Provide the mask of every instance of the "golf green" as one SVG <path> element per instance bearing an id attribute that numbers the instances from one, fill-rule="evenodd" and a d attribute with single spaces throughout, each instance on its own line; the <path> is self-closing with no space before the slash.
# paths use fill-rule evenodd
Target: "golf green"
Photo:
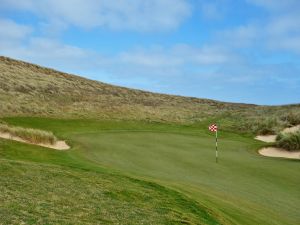
<path id="1" fill-rule="evenodd" d="M 83 168 L 95 171 L 99 170 L 157 184 L 174 190 L 195 201 L 202 207 L 210 210 L 214 217 L 224 224 L 248 224 L 293 225 L 299 223 L 300 219 L 299 209 L 300 205 L 300 182 L 299 175 L 300 163 L 296 160 L 277 159 L 264 157 L 257 154 L 256 150 L 263 144 L 247 136 L 220 131 L 219 146 L 219 162 L 215 163 L 214 134 L 208 132 L 206 126 L 195 127 L 133 122 L 121 122 L 77 120 L 63 120 L 28 118 L 7 118 L 6 121 L 12 124 L 27 127 L 41 128 L 52 131 L 61 138 L 67 139 L 72 146 L 72 150 L 61 152 L 20 144 L 16 147 L 4 148 L 0 151 L 0 156 L 5 158 L 71 166 L 73 168 Z"/>
<path id="2" fill-rule="evenodd" d="M 152 180 L 161 184 L 175 188 L 187 193 L 201 203 L 218 211 L 230 215 L 233 222 L 247 224 L 295 224 L 300 218 L 296 205 L 299 206 L 299 163 L 286 160 L 279 160 L 267 158 L 258 155 L 255 150 L 257 146 L 254 141 L 248 138 L 228 136 L 225 138 L 219 137 L 219 162 L 215 163 L 214 135 L 200 134 L 180 134 L 163 132 L 139 131 L 132 132 L 124 131 L 111 131 L 109 132 L 76 135 L 74 138 L 88 149 L 84 153 L 84 157 L 107 168 L 111 168 L 127 174 Z"/>

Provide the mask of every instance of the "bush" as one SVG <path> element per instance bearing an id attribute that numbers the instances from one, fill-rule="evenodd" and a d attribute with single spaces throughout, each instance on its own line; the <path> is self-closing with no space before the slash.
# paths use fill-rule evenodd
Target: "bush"
<path id="1" fill-rule="evenodd" d="M 8 133 L 12 136 L 21 138 L 32 143 L 34 143 L 55 144 L 57 140 L 53 133 L 51 132 L 35 129 L 26 128 L 11 126 L 5 125 L 7 124 L 1 124 L 0 122 L 0 131 L 4 133 Z"/>
<path id="2" fill-rule="evenodd" d="M 276 138 L 276 143 L 277 147 L 283 148 L 290 151 L 295 151 L 300 150 L 300 131 L 299 131 L 295 133 L 289 133 L 283 134 L 285 133 L 280 133 Z"/>
<path id="3" fill-rule="evenodd" d="M 300 124 L 300 113 L 289 113 L 289 114 L 282 117 L 282 119 L 288 122 L 289 124 L 294 126 Z"/>

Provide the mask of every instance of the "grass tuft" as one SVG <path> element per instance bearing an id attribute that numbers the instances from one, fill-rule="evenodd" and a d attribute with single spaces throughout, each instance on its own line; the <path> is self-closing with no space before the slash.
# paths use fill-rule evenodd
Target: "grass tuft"
<path id="1" fill-rule="evenodd" d="M 300 131 L 299 131 L 295 133 L 281 133 L 278 135 L 277 136 L 276 141 L 276 145 L 281 148 L 283 148 L 290 151 L 295 151 L 300 150 Z"/>
<path id="2" fill-rule="evenodd" d="M 281 119 L 286 121 L 292 126 L 294 126 L 300 124 L 300 114 L 299 112 L 295 113 L 297 112 L 294 112 L 290 113 L 282 117 Z"/>
<path id="3" fill-rule="evenodd" d="M 38 129 L 25 128 L 13 126 L 9 126 L 5 124 L 1 124 L 0 122 L 0 132 L 7 133 L 8 133 L 12 136 L 21 138 L 32 143 L 39 144 L 37 143 L 50 144 L 55 144 L 57 140 L 57 139 L 52 132 L 40 130 Z"/>
<path id="4" fill-rule="evenodd" d="M 254 121 L 248 122 L 250 123 L 249 127 L 249 131 L 255 134 L 262 135 L 271 135 L 276 134 L 277 128 L 280 127 L 281 127 L 281 121 L 274 117 L 270 117 L 263 120 L 257 119 L 252 120 Z"/>

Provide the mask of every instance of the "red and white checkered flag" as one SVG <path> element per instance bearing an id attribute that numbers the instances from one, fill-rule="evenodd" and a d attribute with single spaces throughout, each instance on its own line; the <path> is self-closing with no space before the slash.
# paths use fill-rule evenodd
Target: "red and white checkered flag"
<path id="1" fill-rule="evenodd" d="M 209 126 L 209 130 L 212 132 L 217 132 L 218 128 L 216 124 L 213 124 Z"/>

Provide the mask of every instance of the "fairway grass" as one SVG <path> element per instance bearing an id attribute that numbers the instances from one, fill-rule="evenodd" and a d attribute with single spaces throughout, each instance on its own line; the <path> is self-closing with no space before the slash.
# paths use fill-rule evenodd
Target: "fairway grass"
<path id="1" fill-rule="evenodd" d="M 75 135 L 77 140 L 93 151 L 86 153 L 85 157 L 108 168 L 113 168 L 128 174 L 132 174 L 138 177 L 149 178 L 164 185 L 174 187 L 184 192 L 188 191 L 193 198 L 204 204 L 203 197 L 208 199 L 220 207 L 209 206 L 221 209 L 227 214 L 230 209 L 233 213 L 232 220 L 238 224 L 294 224 L 300 219 L 296 205 L 299 206 L 299 168 L 299 163 L 284 161 L 272 161 L 259 156 L 254 152 L 255 144 L 246 138 L 224 138 L 220 137 L 219 144 L 220 159 L 218 164 L 215 163 L 214 152 L 214 135 L 180 134 L 152 132 L 134 132 L 122 131 L 118 132 L 97 133 L 86 135 Z"/>
<path id="2" fill-rule="evenodd" d="M 189 200 L 174 191 L 169 190 L 156 185 L 112 174 L 78 170 L 57 166 L 42 164 L 23 162 L 17 162 L 0 159 L 0 192 L 1 190 L 0 200 L 1 204 L 0 211 L 1 224 L 180 224 L 184 223 L 191 224 L 219 224 L 206 212 L 201 210 L 197 203 Z"/>
<path id="3" fill-rule="evenodd" d="M 257 154 L 256 150 L 262 147 L 262 143 L 245 136 L 220 131 L 220 155 L 219 164 L 214 163 L 214 136 L 207 131 L 206 125 L 194 127 L 153 123 L 80 120 L 63 120 L 28 118 L 7 118 L 3 119 L 10 124 L 24 127 L 51 130 L 57 137 L 65 139 L 72 145 L 72 150 L 65 152 L 57 152 L 39 147 L 8 141 L 0 140 L 1 191 L 6 194 L 0 201 L 6 203 L 0 206 L 0 217 L 7 215 L 4 225 L 12 221 L 16 223 L 23 221 L 35 221 L 47 212 L 51 212 L 43 222 L 51 224 L 67 222 L 71 214 L 75 215 L 72 221 L 82 221 L 87 224 L 99 223 L 144 224 L 236 224 L 293 225 L 299 223 L 300 193 L 300 182 L 299 175 L 300 163 L 294 160 L 265 158 Z M 27 212 L 24 207 L 27 202 L 30 206 Z M 104 195 L 109 190 L 110 194 Z"/>

